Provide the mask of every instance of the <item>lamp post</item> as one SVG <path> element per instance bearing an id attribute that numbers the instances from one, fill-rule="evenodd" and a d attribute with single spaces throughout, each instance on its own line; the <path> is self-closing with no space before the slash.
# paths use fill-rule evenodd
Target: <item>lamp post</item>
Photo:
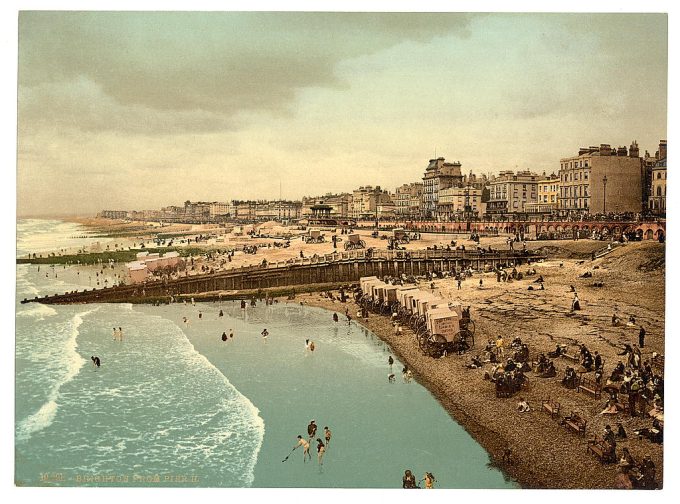
<path id="1" fill-rule="evenodd" d="M 603 213 L 606 214 L 606 192 L 607 176 L 605 175 L 602 180 L 603 184 Z"/>

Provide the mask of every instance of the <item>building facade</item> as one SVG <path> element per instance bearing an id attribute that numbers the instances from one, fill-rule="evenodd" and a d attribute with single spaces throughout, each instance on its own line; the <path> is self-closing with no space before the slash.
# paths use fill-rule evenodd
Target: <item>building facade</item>
<path id="1" fill-rule="evenodd" d="M 652 165 L 651 170 L 649 170 L 649 189 L 647 201 L 647 209 L 651 214 L 665 217 L 666 211 L 666 174 L 667 140 L 661 140 L 659 144 L 659 149 L 655 154 Z"/>
<path id="2" fill-rule="evenodd" d="M 353 191 L 350 216 L 356 219 L 374 219 L 378 217 L 378 205 L 384 205 L 392 202 L 387 191 L 382 190 L 379 185 L 375 187 L 369 186 L 362 186 Z"/>
<path id="3" fill-rule="evenodd" d="M 558 207 L 560 215 L 640 212 L 644 209 L 642 203 L 644 179 L 644 170 L 637 143 L 633 141 L 629 151 L 624 147 L 613 148 L 608 144 L 602 144 L 598 147 L 581 148 L 578 155 L 560 159 L 560 194 Z"/>
<path id="4" fill-rule="evenodd" d="M 440 220 L 461 220 L 480 217 L 486 212 L 486 204 L 482 202 L 482 198 L 483 188 L 476 188 L 472 186 L 465 187 L 452 187 L 440 190 L 439 195 L 437 209 L 437 218 Z"/>
<path id="5" fill-rule="evenodd" d="M 541 178 L 538 174 L 528 171 L 520 171 L 516 173 L 512 171 L 503 171 L 497 176 L 492 178 L 489 183 L 490 193 L 487 205 L 486 212 L 490 217 L 502 217 L 505 215 L 511 215 L 524 214 L 528 213 L 528 209 L 527 205 L 537 202 L 538 194 L 538 182 Z"/>
<path id="6" fill-rule="evenodd" d="M 545 172 L 542 177 L 538 182 L 537 191 L 538 197 L 536 202 L 531 202 L 526 204 L 527 213 L 534 214 L 552 215 L 558 211 L 559 198 L 560 194 L 560 180 L 559 176 L 552 174 L 546 178 Z"/>
<path id="7" fill-rule="evenodd" d="M 395 195 L 393 199 L 395 206 L 395 212 L 397 216 L 401 218 L 414 219 L 420 217 L 422 206 L 423 183 L 408 183 L 396 188 Z"/>
<path id="8" fill-rule="evenodd" d="M 651 196 L 649 197 L 648 206 L 649 212 L 655 215 L 661 216 L 665 216 L 666 212 L 666 158 L 657 162 L 652 172 Z"/>
<path id="9" fill-rule="evenodd" d="M 128 213 L 127 211 L 113 210 L 103 210 L 97 214 L 97 217 L 111 219 L 126 219 Z"/>
<path id="10" fill-rule="evenodd" d="M 445 189 L 456 186 L 461 186 L 464 178 L 461 171 L 461 163 L 457 161 L 453 163 L 447 163 L 443 157 L 430 160 L 423 177 L 423 186 L 422 209 L 423 217 L 428 218 L 432 218 L 436 217 L 439 198 L 439 191 Z"/>
<path id="11" fill-rule="evenodd" d="M 333 194 L 329 193 L 323 196 L 313 197 L 303 197 L 301 205 L 301 217 L 309 217 L 313 215 L 312 207 L 320 203 L 331 207 L 329 217 L 334 218 L 345 218 L 349 216 L 351 212 L 352 200 L 352 195 L 348 193 Z"/>

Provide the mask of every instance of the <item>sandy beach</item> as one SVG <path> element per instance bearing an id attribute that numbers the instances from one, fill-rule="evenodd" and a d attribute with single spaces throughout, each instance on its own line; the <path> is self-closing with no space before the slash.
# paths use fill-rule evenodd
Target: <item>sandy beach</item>
<path id="1" fill-rule="evenodd" d="M 636 461 L 649 454 L 657 467 L 657 482 L 663 481 L 663 445 L 654 444 L 633 434 L 634 429 L 650 426 L 652 420 L 649 416 L 632 418 L 627 413 L 600 415 L 606 403 L 606 393 L 599 399 L 562 387 L 560 381 L 566 367 L 573 364 L 563 358 L 554 359 L 557 377 L 543 379 L 529 372 L 530 388 L 507 399 L 496 398 L 494 384 L 482 378 L 490 363 L 479 369 L 464 368 L 469 355 L 433 359 L 422 355 L 412 332 L 405 327 L 402 335 L 396 337 L 388 317 L 371 314 L 367 323 L 360 321 L 390 345 L 396 355 L 412 369 L 416 379 L 429 389 L 447 410 L 491 455 L 493 461 L 526 488 L 613 488 L 617 469 L 615 464 L 604 465 L 587 451 L 587 440 L 603 433 L 605 425 L 622 422 L 629 439 L 618 442 L 617 453 L 627 446 Z M 553 259 L 536 265 L 537 274 L 544 276 L 546 291 L 527 291 L 532 278 L 511 283 L 497 283 L 494 274 L 476 275 L 464 282 L 461 290 L 456 290 L 455 280 L 435 280 L 436 290 L 444 297 L 472 306 L 472 317 L 476 324 L 476 345 L 472 353 L 481 352 L 486 339 L 502 334 L 507 346 L 516 335 L 529 345 L 532 361 L 539 353 L 554 350 L 556 344 L 569 344 L 572 353 L 577 350 L 576 343 L 585 343 L 592 352 L 599 351 L 605 361 L 605 378 L 610 374 L 624 343 L 636 343 L 639 327 L 611 327 L 611 315 L 615 312 L 626 321 L 631 313 L 648 330 L 642 361 L 651 358 L 652 352 L 664 353 L 664 291 L 663 246 L 656 243 L 630 243 L 602 258 L 592 261 Z M 569 431 L 541 409 L 541 401 L 548 398 L 561 403 L 560 417 L 577 410 L 588 421 L 585 439 Z M 299 298 L 309 304 L 343 312 L 345 307 L 315 293 Z M 575 286 L 581 300 L 582 311 L 570 314 L 571 285 Z M 533 410 L 520 414 L 516 409 L 518 397 L 525 397 Z M 511 464 L 501 462 L 505 448 L 510 448 L 514 456 Z M 592 278 L 582 279 L 578 276 L 587 271 L 594 273 Z M 593 282 L 602 282 L 604 287 L 592 287 Z M 589 242 L 579 243 L 575 247 L 582 248 Z M 483 280 L 483 288 L 478 287 L 480 276 Z M 422 290 L 430 286 L 421 281 Z M 352 302 L 349 310 L 357 312 Z"/>

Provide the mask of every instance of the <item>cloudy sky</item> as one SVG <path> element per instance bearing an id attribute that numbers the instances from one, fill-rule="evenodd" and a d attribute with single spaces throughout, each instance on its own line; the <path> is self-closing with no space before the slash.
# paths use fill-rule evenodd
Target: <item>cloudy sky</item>
<path id="1" fill-rule="evenodd" d="M 574 154 L 578 147 L 603 143 L 628 146 L 633 139 L 653 154 L 660 138 L 666 139 L 667 59 L 667 16 L 647 14 L 427 14 L 256 13 L 22 12 L 19 17 L 19 94 L 17 198 L 19 215 L 93 214 L 102 209 L 150 209 L 191 200 L 278 198 L 281 183 L 283 198 L 297 198 L 369 184 L 392 188 L 419 179 L 433 154 L 462 162 L 464 171 L 495 173 L 508 168 L 555 172 L 562 157 Z"/>

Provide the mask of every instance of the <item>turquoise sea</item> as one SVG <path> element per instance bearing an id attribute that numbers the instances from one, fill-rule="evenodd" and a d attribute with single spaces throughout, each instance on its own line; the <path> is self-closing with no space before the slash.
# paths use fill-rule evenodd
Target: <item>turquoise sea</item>
<path id="1" fill-rule="evenodd" d="M 291 487 L 399 488 L 404 469 L 411 469 L 420 480 L 427 470 L 435 475 L 438 488 L 517 488 L 516 484 L 488 465 L 490 457 L 444 410 L 428 391 L 416 382 L 404 383 L 401 377 L 402 364 L 395 359 L 396 382 L 389 383 L 388 348 L 378 337 L 358 325 L 332 322 L 332 312 L 293 304 L 240 308 L 239 303 L 177 304 L 158 307 L 121 304 L 58 306 L 18 303 L 23 298 L 91 286 L 94 279 L 112 278 L 123 271 L 120 265 L 113 268 L 17 265 L 16 324 L 15 481 L 17 485 L 94 486 Z M 76 224 L 32 219 L 18 222 L 17 255 L 71 246 L 85 230 Z M 312 418 L 319 425 L 318 438 L 326 425 L 334 434 L 321 466 L 316 460 L 316 442 L 312 442 L 312 460 L 304 463 L 300 448 L 287 457 Z M 123 342 L 113 340 L 113 327 L 123 327 Z M 315 341 L 315 352 L 305 350 L 306 338 Z M 90 356 L 99 356 L 102 368 L 94 369 Z M 224 343 L 220 335 L 234 331 L 234 338 Z M 260 334 L 265 327 L 269 333 L 266 343 Z"/>

